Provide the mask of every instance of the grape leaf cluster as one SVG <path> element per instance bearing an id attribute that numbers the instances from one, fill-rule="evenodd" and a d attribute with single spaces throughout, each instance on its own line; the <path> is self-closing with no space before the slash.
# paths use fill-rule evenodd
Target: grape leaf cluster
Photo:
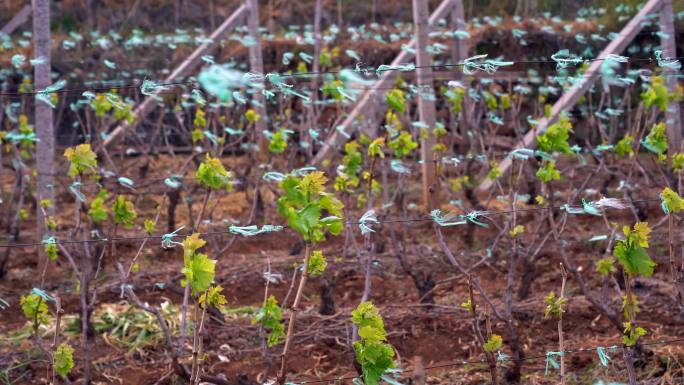
<path id="1" fill-rule="evenodd" d="M 318 242 L 325 239 L 325 232 L 338 236 L 343 230 L 342 214 L 343 204 L 338 199 L 324 191 L 327 180 L 323 172 L 315 171 L 301 177 L 289 175 L 279 184 L 285 193 L 278 200 L 278 212 L 287 221 L 289 226 L 300 234 L 305 241 Z M 324 217 L 325 213 L 330 214 Z"/>
<path id="2" fill-rule="evenodd" d="M 354 347 L 357 361 L 361 366 L 365 383 L 368 385 L 377 385 L 380 378 L 389 369 L 394 368 L 394 351 L 391 345 L 387 343 L 387 338 L 383 320 L 379 313 L 378 309 L 370 302 L 362 302 L 352 313 L 352 322 L 358 326 L 358 333 L 361 340 L 354 343 Z"/>
<path id="3" fill-rule="evenodd" d="M 631 230 L 627 225 L 622 229 L 627 239 L 618 241 L 614 249 L 614 254 L 625 270 L 631 276 L 645 276 L 647 277 L 652 275 L 656 264 L 649 256 L 646 250 L 649 245 L 648 241 L 651 230 L 646 222 L 637 222 Z"/>
<path id="4" fill-rule="evenodd" d="M 282 311 L 275 297 L 270 295 L 263 307 L 262 307 L 253 315 L 252 323 L 255 324 L 259 323 L 265 329 L 269 331 L 267 339 L 268 346 L 271 347 L 279 343 L 283 340 L 285 333 L 284 326 L 282 320 Z"/>
<path id="5" fill-rule="evenodd" d="M 209 289 L 215 277 L 215 267 L 216 261 L 209 258 L 206 254 L 197 251 L 207 243 L 200 238 L 198 232 L 194 234 L 187 236 L 183 242 L 184 254 L 184 267 L 182 271 L 186 278 L 182 283 L 185 285 L 190 284 L 193 293 L 198 293 L 203 292 Z"/>

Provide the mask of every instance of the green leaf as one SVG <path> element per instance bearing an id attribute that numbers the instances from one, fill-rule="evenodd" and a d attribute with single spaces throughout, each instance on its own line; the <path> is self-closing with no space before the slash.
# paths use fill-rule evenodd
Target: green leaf
<path id="1" fill-rule="evenodd" d="M 649 235 L 652 230 L 649 227 L 647 222 L 638 222 L 633 226 L 633 230 L 630 234 L 626 233 L 624 235 L 633 237 L 635 243 L 642 247 L 647 248 L 649 247 Z"/>
<path id="2" fill-rule="evenodd" d="M 384 158 L 385 155 L 382 149 L 384 147 L 385 139 L 384 137 L 381 137 L 374 140 L 369 144 L 368 149 L 368 156 L 373 157 L 377 157 Z"/>
<path id="3" fill-rule="evenodd" d="M 492 94 L 484 90 L 483 94 L 488 109 L 490 110 L 494 110 L 498 109 L 498 102 L 495 95 Z"/>
<path id="4" fill-rule="evenodd" d="M 634 140 L 634 137 L 630 135 L 625 135 L 625 137 L 619 141 L 617 143 L 614 148 L 615 153 L 621 157 L 630 156 L 634 155 L 634 151 L 632 147 L 632 144 Z"/>
<path id="5" fill-rule="evenodd" d="M 326 210 L 330 214 L 336 216 L 342 216 L 342 209 L 344 208 L 344 204 L 334 196 L 324 193 L 322 193 L 318 203 L 322 210 Z"/>
<path id="6" fill-rule="evenodd" d="M 359 328 L 358 333 L 360 338 L 364 340 L 377 342 L 387 340 L 385 335 L 384 330 L 377 329 L 371 326 L 364 326 Z"/>
<path id="7" fill-rule="evenodd" d="M 448 181 L 450 181 L 451 190 L 454 192 L 457 192 L 470 185 L 470 176 L 465 175 L 467 176 L 456 177 L 458 178 L 452 178 Z"/>
<path id="8" fill-rule="evenodd" d="M 332 80 L 324 83 L 322 90 L 323 94 L 335 100 L 340 101 L 344 99 L 344 95 L 340 92 L 340 88 L 344 89 L 344 82 L 341 80 Z"/>
<path id="9" fill-rule="evenodd" d="M 245 114 L 245 118 L 252 124 L 256 123 L 257 122 L 261 119 L 261 116 L 253 109 L 248 109 Z"/>
<path id="10" fill-rule="evenodd" d="M 352 322 L 360 327 L 359 328 L 366 326 L 370 326 L 374 328 L 382 330 L 384 334 L 384 323 L 381 317 L 378 309 L 374 306 L 372 302 L 368 301 L 359 304 L 356 309 L 352 313 Z"/>
<path id="11" fill-rule="evenodd" d="M 332 58 L 337 56 L 337 55 L 334 50 L 336 50 L 334 48 L 332 53 L 328 51 L 327 47 L 324 47 L 320 55 L 319 56 L 319 61 L 321 66 L 325 67 L 329 67 L 333 66 Z"/>
<path id="12" fill-rule="evenodd" d="M 199 303 L 203 308 L 208 306 L 217 308 L 226 304 L 227 304 L 227 300 L 222 293 L 223 289 L 221 285 L 216 285 L 218 286 L 211 287 L 199 297 Z"/>
<path id="13" fill-rule="evenodd" d="M 563 307 L 567 301 L 565 298 L 556 298 L 555 292 L 551 291 L 545 298 L 547 305 L 544 316 L 546 318 L 552 315 L 558 318 L 560 318 L 564 311 Z"/>
<path id="14" fill-rule="evenodd" d="M 567 117 L 561 117 L 559 121 L 548 127 L 544 134 L 537 136 L 537 142 L 540 150 L 549 153 L 554 153 L 571 154 L 572 150 L 568 142 L 569 135 L 572 131 L 572 125 Z"/>
<path id="15" fill-rule="evenodd" d="M 499 168 L 499 163 L 495 161 L 491 161 L 490 164 L 491 169 L 490 170 L 487 177 L 488 179 L 493 181 L 497 179 L 503 174 L 502 172 Z"/>
<path id="16" fill-rule="evenodd" d="M 350 176 L 341 172 L 335 179 L 334 183 L 334 187 L 336 191 L 341 191 L 349 193 L 352 193 L 354 188 L 358 187 L 359 183 L 359 178 L 355 176 Z"/>
<path id="17" fill-rule="evenodd" d="M 358 174 L 359 169 L 362 164 L 363 160 L 362 154 L 359 150 L 359 145 L 356 141 L 352 141 L 345 144 L 345 155 L 343 158 L 342 163 L 345 167 L 344 173 L 350 176 L 354 176 Z"/>
<path id="18" fill-rule="evenodd" d="M 560 173 L 555 167 L 555 162 L 551 161 L 546 161 L 544 165 L 538 169 L 536 175 L 542 182 L 547 183 L 556 180 L 560 180 Z"/>
<path id="19" fill-rule="evenodd" d="M 332 195 L 325 192 L 325 184 L 327 180 L 323 172 L 316 171 L 308 174 L 301 179 L 291 175 L 281 182 L 281 187 L 286 194 L 278 198 L 278 213 L 287 220 L 288 226 L 301 234 L 304 240 L 316 242 L 324 239 L 325 230 L 334 235 L 340 234 L 343 229 L 341 217 L 344 205 Z M 333 215 L 321 219 L 324 210 Z"/>
<path id="20" fill-rule="evenodd" d="M 502 109 L 507 110 L 511 108 L 511 96 L 508 94 L 502 94 L 500 97 Z"/>
<path id="21" fill-rule="evenodd" d="M 684 168 L 684 153 L 675 153 L 672 157 L 672 167 L 673 171 L 677 172 L 681 172 Z"/>
<path id="22" fill-rule="evenodd" d="M 662 197 L 664 204 L 667 209 L 669 213 L 677 213 L 684 210 L 684 200 L 674 191 L 667 186 L 662 192 Z"/>
<path id="23" fill-rule="evenodd" d="M 196 111 L 195 117 L 193 123 L 195 129 L 199 131 L 200 131 L 200 136 L 201 134 L 202 130 L 207 127 L 207 122 L 205 116 L 205 112 L 202 110 L 198 108 Z M 194 138 L 194 134 L 193 137 L 193 142 L 195 142 Z"/>
<path id="24" fill-rule="evenodd" d="M 410 155 L 412 151 L 418 148 L 418 143 L 414 141 L 411 134 L 405 131 L 401 131 L 398 136 L 388 142 L 388 147 L 394 151 L 395 157 L 402 158 Z"/>
<path id="25" fill-rule="evenodd" d="M 191 140 L 193 144 L 203 140 L 204 136 L 203 130 L 198 128 L 195 128 L 195 129 L 191 131 Z"/>
<path id="26" fill-rule="evenodd" d="M 635 327 L 631 322 L 627 322 L 623 324 L 625 326 L 623 338 L 623 342 L 626 346 L 633 347 L 637 345 L 639 338 L 647 334 L 647 330 L 641 327 Z"/>
<path id="27" fill-rule="evenodd" d="M 366 385 L 377 385 L 380 378 L 383 375 L 390 369 L 394 367 L 394 351 L 390 345 L 385 343 L 368 340 L 362 340 L 355 343 L 354 346 L 356 353 L 356 359 L 361 365 L 364 381 Z"/>
<path id="28" fill-rule="evenodd" d="M 432 131 L 433 136 L 437 139 L 440 138 L 444 137 L 449 133 L 443 125 L 437 125 Z M 443 150 L 446 151 L 446 150 L 447 149 Z"/>
<path id="29" fill-rule="evenodd" d="M 656 107 L 662 112 L 667 111 L 668 106 L 671 96 L 669 93 L 664 81 L 662 77 L 656 76 L 649 87 L 645 92 L 640 95 L 646 107 Z"/>
<path id="30" fill-rule="evenodd" d="M 24 296 L 21 296 L 20 303 L 24 316 L 32 323 L 34 328 L 37 328 L 39 325 L 48 323 L 48 308 L 47 304 L 43 298 L 37 294 L 29 294 Z"/>
<path id="31" fill-rule="evenodd" d="M 606 257 L 599 260 L 595 263 L 597 272 L 603 276 L 607 276 L 617 271 L 617 269 L 614 264 L 614 259 L 610 257 Z"/>
<path id="32" fill-rule="evenodd" d="M 302 193 L 310 199 L 316 198 L 323 191 L 328 180 L 323 171 L 314 171 L 304 176 L 298 186 Z"/>
<path id="33" fill-rule="evenodd" d="M 104 221 L 108 219 L 109 211 L 105 205 L 105 202 L 108 196 L 108 192 L 104 189 L 101 189 L 96 197 L 92 200 L 89 208 L 88 213 L 94 223 L 99 223 Z"/>
<path id="34" fill-rule="evenodd" d="M 633 231 L 626 226 L 624 228 L 624 232 L 627 239 L 618 241 L 614 249 L 614 254 L 625 270 L 631 276 L 645 276 L 647 277 L 652 275 L 656 264 L 649 256 L 645 248 L 648 247 L 648 238 L 651 230 L 646 222 L 639 222 L 634 225 Z"/>
<path id="35" fill-rule="evenodd" d="M 269 142 L 268 148 L 271 153 L 277 154 L 281 154 L 286 150 L 287 146 L 287 136 L 284 130 L 279 130 L 272 135 Z"/>
<path id="36" fill-rule="evenodd" d="M 289 214 L 289 209 L 292 208 L 298 209 L 307 205 L 307 198 L 298 187 L 301 181 L 301 180 L 293 176 L 289 176 L 280 183 L 280 187 L 284 190 L 285 194 L 278 198 L 278 211 L 282 218 L 288 218 Z"/>
<path id="37" fill-rule="evenodd" d="M 461 303 L 460 306 L 462 308 L 466 310 L 471 313 L 474 313 L 474 308 L 471 299 L 468 299 L 468 300 Z"/>
<path id="38" fill-rule="evenodd" d="M 343 232 L 344 228 L 344 224 L 342 220 L 338 217 L 334 216 L 329 216 L 321 219 L 320 223 L 324 226 L 331 235 L 335 236 L 339 235 Z"/>
<path id="39" fill-rule="evenodd" d="M 192 256 L 188 262 L 187 260 L 182 271 L 190 285 L 194 293 L 202 292 L 210 288 L 215 276 L 215 267 L 216 261 L 210 259 L 206 254 L 198 253 Z"/>
<path id="40" fill-rule="evenodd" d="M 57 245 L 54 243 L 46 243 L 44 247 L 44 250 L 49 257 L 50 261 L 54 261 L 57 259 L 58 255 L 57 256 L 58 249 Z"/>
<path id="41" fill-rule="evenodd" d="M 386 333 L 384 327 L 384 323 L 377 308 L 370 302 L 362 302 L 352 313 L 352 322 L 359 327 L 359 336 L 361 340 L 354 343 L 354 347 L 357 361 L 361 366 L 365 383 L 368 385 L 373 385 L 377 384 L 380 377 L 389 369 L 394 367 L 394 351 L 391 345 L 386 343 Z"/>
<path id="42" fill-rule="evenodd" d="M 622 243 L 621 243 L 616 246 L 614 253 L 625 270 L 629 275 L 636 276 L 642 275 L 647 277 L 652 275 L 656 264 L 648 255 L 645 249 L 641 247 L 631 248 Z"/>
<path id="43" fill-rule="evenodd" d="M 133 123 L 136 119 L 136 117 L 133 113 L 133 106 L 132 102 L 126 102 L 120 101 L 116 104 L 114 104 L 115 108 L 114 115 L 115 120 L 121 120 L 121 119 L 125 120 L 129 124 Z"/>
<path id="44" fill-rule="evenodd" d="M 288 225 L 307 239 L 311 233 L 315 230 L 319 223 L 321 211 L 319 205 L 311 204 L 301 210 L 295 210 L 294 208 L 290 208 L 288 218 Z"/>
<path id="45" fill-rule="evenodd" d="M 22 155 L 25 159 L 29 154 L 25 150 L 35 147 L 36 136 L 34 130 L 33 125 L 28 125 L 28 117 L 22 113 L 19 117 L 19 128 L 18 130 L 21 137 L 19 140 L 19 147 L 22 151 Z M 7 131 L 3 131 L 1 135 L 3 138 L 7 135 Z M 24 156 L 25 153 L 27 156 Z"/>
<path id="46" fill-rule="evenodd" d="M 654 153 L 659 155 L 663 154 L 667 151 L 668 147 L 668 140 L 666 134 L 666 128 L 665 123 L 661 122 L 653 126 L 650 131 L 646 138 L 644 139 L 643 144 L 647 149 Z"/>
<path id="47" fill-rule="evenodd" d="M 265 329 L 269 330 L 268 341 L 268 346 L 271 347 L 279 343 L 283 340 L 285 333 L 284 326 L 282 320 L 282 310 L 279 306 L 275 298 L 272 294 L 267 300 L 264 306 L 257 311 L 253 317 L 252 322 L 254 324 L 260 323 Z"/>
<path id="48" fill-rule="evenodd" d="M 513 238 L 517 237 L 516 236 L 525 232 L 525 226 L 521 225 L 516 225 L 513 229 L 509 231 L 509 235 Z"/>
<path id="49" fill-rule="evenodd" d="M 218 190 L 224 188 L 228 191 L 232 191 L 232 183 L 231 176 L 221 163 L 219 159 L 212 157 L 208 154 L 207 154 L 204 162 L 200 164 L 196 173 L 195 179 L 207 188 L 209 189 Z"/>
<path id="50" fill-rule="evenodd" d="M 325 270 L 327 266 L 327 261 L 321 250 L 315 250 L 312 254 L 309 259 L 308 270 L 308 274 L 313 277 L 320 276 Z"/>
<path id="51" fill-rule="evenodd" d="M 447 96 L 453 112 L 458 115 L 463 109 L 463 102 L 466 92 L 464 88 L 458 87 L 451 92 L 446 95 Z"/>
<path id="52" fill-rule="evenodd" d="M 114 203 L 113 210 L 113 215 L 115 223 L 123 225 L 128 228 L 132 227 L 134 225 L 134 221 L 137 217 L 137 214 L 135 210 L 132 202 L 125 200 L 125 196 L 119 195 Z"/>
<path id="53" fill-rule="evenodd" d="M 387 93 L 386 100 L 390 109 L 398 113 L 404 113 L 406 109 L 406 102 L 405 95 L 403 91 L 395 88 L 391 90 Z"/>
<path id="54" fill-rule="evenodd" d="M 155 229 L 156 224 L 154 220 L 147 218 L 149 219 L 145 219 L 144 222 L 143 227 L 145 232 L 149 235 L 153 233 Z"/>
<path id="55" fill-rule="evenodd" d="M 92 150 L 90 144 L 86 143 L 78 145 L 74 148 L 68 148 L 65 150 L 64 155 L 70 163 L 68 175 L 73 177 L 88 171 L 95 172 L 97 165 L 97 159 L 96 155 Z"/>
<path id="56" fill-rule="evenodd" d="M 66 377 L 74 367 L 74 361 L 73 356 L 74 350 L 71 346 L 66 343 L 61 343 L 58 347 L 54 354 L 54 369 L 56 373 L 63 377 Z"/>
<path id="57" fill-rule="evenodd" d="M 182 243 L 183 243 L 184 255 L 184 259 L 187 261 L 201 248 L 206 244 L 206 241 L 200 238 L 200 233 L 194 233 L 189 236 L 186 236 Z"/>
<path id="58" fill-rule="evenodd" d="M 98 117 L 102 117 L 114 107 L 112 105 L 106 97 L 105 94 L 100 93 L 92 100 L 91 105 L 95 110 L 95 115 Z"/>
<path id="59" fill-rule="evenodd" d="M 487 352 L 491 353 L 497 351 L 501 348 L 503 344 L 503 340 L 501 336 L 494 334 L 492 334 L 489 338 L 487 342 L 483 345 L 483 349 Z"/>

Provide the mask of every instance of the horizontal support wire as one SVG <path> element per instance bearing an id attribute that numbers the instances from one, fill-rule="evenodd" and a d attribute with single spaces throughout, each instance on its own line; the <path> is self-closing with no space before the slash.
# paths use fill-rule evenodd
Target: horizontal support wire
<path id="1" fill-rule="evenodd" d="M 76 240 L 72 239 L 55 241 L 54 244 L 74 244 L 97 243 L 103 243 L 125 241 L 140 241 L 150 239 L 160 239 L 164 238 L 166 234 L 155 234 L 153 235 L 122 237 L 114 237 L 83 240 Z M 486 218 L 490 216 L 504 215 L 508 214 L 552 210 L 566 210 L 572 208 L 580 209 L 584 206 L 573 206 L 563 205 L 561 206 L 553 206 L 529 208 L 522 208 L 514 210 L 494 210 L 472 211 L 478 214 L 477 218 Z M 428 222 L 435 220 L 430 216 L 425 217 L 411 218 L 391 218 L 383 220 L 378 220 L 377 224 L 410 223 Z M 45 242 L 29 242 L 25 243 L 1 244 L 0 248 L 6 248 L 33 247 L 45 245 Z M 652 198 L 629 201 L 624 203 L 629 204 L 655 202 L 661 202 L 661 198 Z M 228 230 L 223 231 L 203 232 L 199 236 L 205 236 L 234 234 Z M 344 225 L 358 225 L 364 223 L 359 221 L 345 221 Z M 193 233 L 180 233 L 173 236 L 178 237 L 183 237 L 191 235 Z"/>
<path id="2" fill-rule="evenodd" d="M 133 89 L 140 88 L 144 83 L 137 79 L 135 84 L 105 87 L 106 86 L 94 87 L 82 87 L 56 90 L 47 93 L 70 93 L 92 91 L 106 91 L 124 89 Z M 413 66 L 409 69 L 396 69 L 392 68 L 384 70 L 377 70 L 373 68 L 359 69 L 346 69 L 360 73 L 380 73 L 393 71 L 400 72 L 412 72 L 422 68 L 429 68 L 436 69 L 443 68 L 464 67 L 465 63 L 456 63 L 454 64 L 438 64 L 427 66 Z M 334 71 L 301 72 L 293 73 L 269 73 L 284 78 L 317 76 L 328 74 L 334 75 L 341 74 L 343 70 L 338 70 Z M 198 81 L 179 81 L 177 82 L 165 82 L 155 83 L 155 86 L 162 87 L 170 86 L 187 85 L 198 86 Z M 0 92 L 0 96 L 13 96 L 36 95 L 46 93 L 43 91 L 32 91 L 24 92 L 14 91 L 12 92 Z M 558 64 L 553 60 L 525 60 L 521 61 L 513 61 L 513 66 L 519 64 Z M 627 62 L 645 62 L 654 63 L 657 61 L 652 58 L 628 58 Z M 611 60 L 615 60 L 610 58 L 595 58 L 593 59 L 583 59 L 583 61 L 578 63 Z M 662 76 L 683 76 L 680 74 L 670 74 L 659 75 Z M 359 89 L 374 89 L 372 85 L 364 87 L 359 87 Z M 684 59 L 684 57 L 666 58 L 672 60 Z M 605 76 L 602 74 L 596 74 L 591 77 Z M 256 76 L 264 77 L 268 74 L 260 74 Z M 581 78 L 585 75 L 580 75 L 575 78 Z"/>

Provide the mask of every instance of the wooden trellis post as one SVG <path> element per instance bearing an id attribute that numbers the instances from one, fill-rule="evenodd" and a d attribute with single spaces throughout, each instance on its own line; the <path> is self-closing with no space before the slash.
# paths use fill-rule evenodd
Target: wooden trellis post
<path id="1" fill-rule="evenodd" d="M 253 73 L 260 74 L 264 74 L 261 40 L 259 30 L 259 12 L 257 0 L 246 0 L 245 5 L 248 9 L 247 25 L 249 34 L 253 38 L 253 43 L 249 48 L 249 54 L 250 68 Z M 257 142 L 259 146 L 259 152 L 264 158 L 268 151 L 268 147 L 266 139 L 264 135 L 267 126 L 266 123 L 268 118 L 265 97 L 258 89 L 253 95 L 255 103 L 253 103 L 254 110 L 262 117 L 255 124 Z"/>
<path id="2" fill-rule="evenodd" d="M 603 60 L 595 60 L 585 72 L 582 81 L 574 85 L 570 90 L 563 94 L 559 100 L 553 106 L 549 118 L 542 118 L 537 126 L 528 132 L 524 137 L 515 147 L 516 149 L 523 148 L 528 148 L 536 145 L 536 136 L 543 132 L 552 124 L 557 120 L 561 113 L 573 107 L 584 93 L 589 90 L 599 76 Z M 620 54 L 643 28 L 642 24 L 648 15 L 652 13 L 660 10 L 664 0 L 649 0 L 621 31 L 596 58 L 600 59 L 604 59 L 611 54 Z M 511 165 L 512 161 L 508 156 L 499 163 L 499 169 L 505 173 Z M 492 186 L 492 181 L 488 179 L 479 185 L 478 189 L 483 190 L 487 190 Z M 674 32 L 670 36 L 674 39 Z"/>
<path id="3" fill-rule="evenodd" d="M 10 34 L 17 28 L 26 22 L 31 15 L 32 11 L 31 5 L 25 5 L 19 12 L 15 14 L 11 20 L 4 25 L 0 31 L 3 34 Z"/>
<path id="4" fill-rule="evenodd" d="M 433 82 L 432 59 L 430 54 L 427 50 L 429 43 L 429 28 L 428 17 L 429 13 L 427 0 L 413 0 L 413 16 L 416 46 L 416 63 L 418 94 L 418 105 L 420 121 L 427 126 L 427 135 L 421 133 L 421 146 L 423 198 L 424 206 L 430 210 L 440 207 L 438 196 L 439 191 L 433 147 L 435 143 L 433 132 L 436 122 L 436 113 Z"/>
<path id="5" fill-rule="evenodd" d="M 459 30 L 465 31 L 467 25 L 465 21 L 463 0 L 451 0 L 452 5 L 451 18 L 451 27 L 454 31 Z M 457 64 L 464 60 L 467 56 L 468 49 L 467 42 L 454 36 L 451 52 L 451 56 L 452 64 Z M 460 78 L 462 76 L 456 76 Z"/>
<path id="6" fill-rule="evenodd" d="M 674 25 L 673 10 L 673 5 L 672 0 L 662 0 L 660 15 L 661 41 L 662 55 L 665 58 L 673 58 L 677 57 L 676 46 L 676 33 Z M 666 114 L 666 122 L 670 154 L 682 151 L 681 147 L 682 135 L 682 126 L 679 102 L 671 101 Z M 664 78 L 669 92 L 674 92 L 677 83 L 676 71 L 669 68 L 664 68 L 663 71 Z"/>
<path id="7" fill-rule="evenodd" d="M 310 137 L 310 135 L 305 128 L 317 129 L 317 121 L 316 104 L 318 100 L 320 73 L 320 59 L 322 48 L 321 26 L 321 22 L 323 10 L 323 0 L 316 0 L 315 8 L 313 32 L 314 46 L 313 58 L 311 71 L 313 75 L 311 79 L 311 89 L 310 104 L 308 110 L 308 127 L 302 127 L 302 137 Z M 311 157 L 312 155 L 313 140 L 307 151 L 308 156 Z"/>
<path id="8" fill-rule="evenodd" d="M 358 125 L 355 120 L 368 111 L 369 107 L 374 103 L 378 95 L 384 95 L 392 84 L 399 71 L 391 70 L 383 72 L 378 81 L 373 84 L 369 90 L 365 91 L 355 104 L 353 108 L 340 125 L 349 132 L 355 130 Z M 312 162 L 313 165 L 320 165 L 326 159 L 330 157 L 332 152 L 336 150 L 345 140 L 344 136 L 335 130 L 328 137 L 323 145 L 316 154 Z M 434 25 L 452 11 L 453 7 L 452 0 L 443 0 L 429 18 L 428 23 L 430 26 Z M 411 58 L 412 54 L 406 50 L 402 50 L 390 64 L 394 66 L 405 63 Z M 416 42 L 414 38 L 406 45 L 411 48 L 415 48 Z"/>
<path id="9" fill-rule="evenodd" d="M 451 0 L 452 4 L 451 19 L 451 27 L 453 31 L 465 31 L 467 26 L 464 13 L 463 0 Z M 454 36 L 451 49 L 451 63 L 455 65 L 466 59 L 468 55 L 468 46 L 467 41 Z M 462 152 L 466 152 L 467 124 L 469 120 L 466 115 L 470 98 L 464 98 L 462 102 L 463 106 L 461 116 L 459 127 L 459 133 L 461 137 L 459 147 Z M 460 80 L 463 78 L 461 68 L 457 67 L 453 67 L 454 73 L 454 80 Z M 452 127 L 453 133 L 456 133 L 456 127 Z"/>
<path id="10" fill-rule="evenodd" d="M 55 195 L 53 187 L 54 183 L 54 170 L 55 140 L 52 107 L 42 101 L 35 99 L 35 127 L 38 138 L 36 156 L 36 165 L 38 173 L 37 180 L 37 196 L 38 202 L 45 199 L 51 202 L 50 207 L 44 207 L 45 213 L 48 217 L 54 214 Z M 43 59 L 40 63 L 34 64 L 34 82 L 36 90 L 43 90 L 52 84 L 50 20 L 50 0 L 33 0 L 33 31 L 34 53 L 35 57 Z M 37 208 L 37 226 L 40 236 L 45 235 L 48 229 L 45 223 L 46 218 L 39 204 Z M 41 251 L 39 266 L 41 275 L 48 264 L 47 255 Z"/>

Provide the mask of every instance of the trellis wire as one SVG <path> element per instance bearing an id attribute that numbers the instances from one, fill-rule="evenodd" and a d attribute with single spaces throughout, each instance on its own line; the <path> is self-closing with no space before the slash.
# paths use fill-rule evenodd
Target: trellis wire
<path id="1" fill-rule="evenodd" d="M 477 214 L 477 218 L 484 218 L 491 216 L 510 214 L 514 212 L 518 213 L 551 210 L 563 210 L 569 208 L 575 208 L 579 210 L 583 206 L 558 205 L 560 206 L 552 206 L 528 208 L 523 208 L 512 210 L 479 210 L 470 212 Z M 57 241 L 54 244 L 77 244 L 128 241 L 137 241 L 151 239 L 162 239 L 169 234 L 155 234 L 155 235 L 120 237 L 98 238 L 99 239 L 76 240 L 72 239 Z M 382 220 L 378 220 L 377 224 L 410 223 L 435 221 L 430 215 L 422 218 L 394 218 Z M 9 248 L 28 247 L 43 246 L 46 242 L 30 242 L 26 243 L 17 243 L 0 245 L 0 248 Z M 233 234 L 229 229 L 224 231 L 200 232 L 200 236 L 207 236 Z M 655 202 L 661 202 L 661 198 L 653 198 L 649 199 L 632 200 L 628 204 Z M 358 225 L 364 223 L 359 221 L 345 221 L 344 225 Z M 180 234 L 174 234 L 175 237 L 183 237 L 191 235 L 193 233 L 184 233 Z"/>
<path id="2" fill-rule="evenodd" d="M 137 79 L 138 84 L 104 87 L 87 87 L 55 90 L 48 93 L 70 93 L 92 91 L 106 91 L 118 89 L 135 89 L 142 86 L 144 83 Z M 380 72 L 388 72 L 392 71 L 401 72 L 412 72 L 422 68 L 433 68 L 431 69 L 444 68 L 463 67 L 465 63 L 456 63 L 454 64 L 444 64 L 425 66 L 418 66 L 412 65 L 410 69 L 395 69 L 391 68 Z M 306 77 L 329 74 L 334 75 L 339 74 L 344 70 L 338 70 L 334 71 L 303 72 L 291 73 L 269 73 L 282 77 Z M 165 82 L 156 83 L 155 85 L 161 87 L 183 85 L 191 85 L 198 86 L 198 81 L 189 81 Z M 36 95 L 46 93 L 42 91 L 17 92 L 0 92 L 0 96 L 13 96 Z M 512 61 L 513 65 L 522 64 L 547 64 L 551 63 L 556 64 L 557 62 L 553 60 L 524 60 L 522 61 Z M 655 63 L 654 58 L 628 58 L 627 61 L 642 61 Z M 361 73 L 367 72 L 369 73 L 377 71 L 371 67 L 367 69 L 346 69 Z M 583 62 L 613 60 L 609 58 L 595 58 L 593 59 L 583 59 Z M 659 75 L 662 76 L 683 76 L 680 74 L 670 74 Z M 667 58 L 673 60 L 684 59 L 684 57 Z M 591 77 L 606 76 L 602 74 L 596 74 Z M 581 75 L 576 78 L 589 77 Z M 368 89 L 373 89 L 373 86 L 367 86 Z M 264 76 L 267 74 L 259 74 L 259 76 Z M 365 89 L 366 87 L 360 88 Z"/>

